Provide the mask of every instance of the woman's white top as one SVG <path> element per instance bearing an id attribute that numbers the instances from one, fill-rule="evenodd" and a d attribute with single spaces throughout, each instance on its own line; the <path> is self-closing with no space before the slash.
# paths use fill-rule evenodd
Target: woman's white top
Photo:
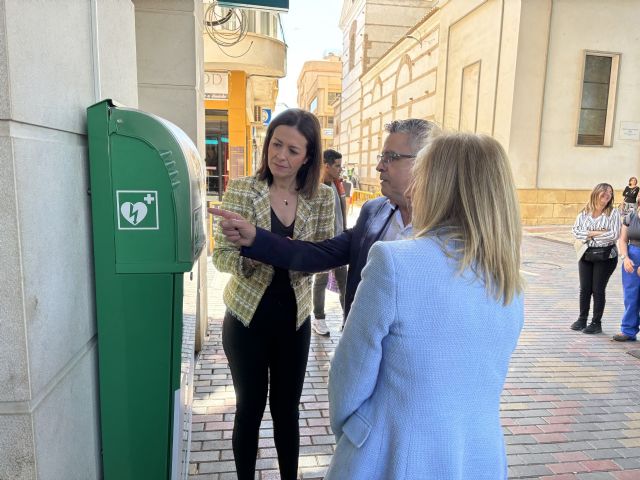
<path id="1" fill-rule="evenodd" d="M 603 214 L 595 218 L 590 214 L 584 211 L 578 214 L 572 230 L 573 235 L 576 239 L 587 243 L 588 247 L 600 247 L 609 246 L 615 243 L 620 236 L 621 222 L 618 210 L 613 209 L 609 215 Z M 602 231 L 602 233 L 592 238 L 587 241 L 587 235 L 589 231 Z"/>

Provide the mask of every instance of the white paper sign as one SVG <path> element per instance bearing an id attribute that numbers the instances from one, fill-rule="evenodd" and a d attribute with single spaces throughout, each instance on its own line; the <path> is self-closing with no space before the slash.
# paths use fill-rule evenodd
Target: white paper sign
<path id="1" fill-rule="evenodd" d="M 640 122 L 632 122 L 622 121 L 620 127 L 619 138 L 627 140 L 640 140 Z"/>

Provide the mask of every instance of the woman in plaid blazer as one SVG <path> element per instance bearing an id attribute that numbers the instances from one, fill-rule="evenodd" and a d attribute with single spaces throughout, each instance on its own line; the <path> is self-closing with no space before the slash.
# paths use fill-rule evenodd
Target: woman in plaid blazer
<path id="1" fill-rule="evenodd" d="M 239 248 L 217 230 L 212 261 L 218 270 L 234 274 L 224 289 L 223 297 L 227 310 L 224 319 L 222 337 L 224 350 L 229 362 L 236 396 L 236 410 L 232 442 L 238 480 L 254 480 L 259 431 L 269 389 L 270 407 L 281 478 L 287 480 L 297 478 L 299 443 L 298 407 L 303 385 L 310 342 L 311 275 L 277 268 L 240 256 Z M 222 202 L 222 208 L 240 214 L 255 224 L 280 235 L 303 240 L 318 241 L 332 237 L 334 233 L 334 200 L 331 188 L 320 184 L 321 150 L 320 127 L 315 115 L 298 109 L 289 109 L 272 121 L 267 131 L 260 166 L 255 176 L 238 179 L 230 182 Z"/>

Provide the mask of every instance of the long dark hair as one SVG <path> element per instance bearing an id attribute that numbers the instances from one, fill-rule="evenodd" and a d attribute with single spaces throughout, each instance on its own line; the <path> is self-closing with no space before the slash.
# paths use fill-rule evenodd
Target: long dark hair
<path id="1" fill-rule="evenodd" d="M 281 113 L 272 120 L 268 127 L 262 152 L 260 165 L 256 173 L 259 180 L 266 180 L 270 186 L 274 179 L 268 165 L 268 149 L 274 132 L 277 127 L 283 125 L 296 128 L 305 138 L 307 142 L 306 149 L 306 156 L 307 160 L 298 171 L 296 177 L 296 187 L 300 194 L 307 198 L 315 196 L 319 187 L 321 172 L 321 164 L 322 160 L 320 126 L 318 119 L 312 113 L 296 108 L 292 108 Z"/>

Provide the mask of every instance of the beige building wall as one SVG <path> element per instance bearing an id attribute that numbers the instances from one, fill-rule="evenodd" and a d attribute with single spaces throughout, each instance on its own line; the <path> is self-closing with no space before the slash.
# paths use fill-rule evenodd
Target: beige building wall
<path id="1" fill-rule="evenodd" d="M 324 150 L 332 147 L 334 142 L 335 120 L 336 112 L 333 105 L 337 96 L 341 96 L 341 85 L 342 63 L 339 56 L 331 54 L 321 61 L 309 61 L 304 64 L 299 76 L 297 84 L 298 89 L 297 102 L 299 107 L 312 112 L 317 116 L 321 127 L 322 146 Z"/>
<path id="2" fill-rule="evenodd" d="M 578 4 L 569 0 L 450 0 L 441 2 L 416 21 L 375 62 L 353 74 L 343 67 L 343 91 L 340 133 L 336 141 L 350 165 L 356 165 L 363 189 L 378 191 L 375 155 L 382 146 L 384 124 L 394 119 L 415 117 L 433 120 L 448 129 L 489 134 L 498 139 L 508 151 L 521 200 L 523 219 L 526 224 L 570 223 L 584 204 L 593 185 L 606 180 L 619 189 L 625 185 L 629 176 L 637 174 L 640 141 L 619 139 L 620 121 L 637 122 L 640 117 L 639 56 L 632 54 L 635 44 L 630 34 L 639 21 L 640 9 L 630 0 L 617 0 L 603 3 L 592 0 Z M 584 49 L 622 53 L 612 147 L 576 147 Z M 350 52 L 348 25 L 352 18 L 361 18 L 365 34 L 367 13 L 377 1 L 348 10 L 346 1 L 341 23 L 345 33 L 344 52 Z M 355 52 L 363 55 L 360 37 L 356 37 Z M 401 9 L 387 4 L 387 19 L 390 9 Z"/>
<path id="3" fill-rule="evenodd" d="M 630 176 L 640 176 L 640 142 L 636 140 L 624 140 L 620 138 L 620 124 L 624 121 L 640 122 L 640 56 L 638 52 L 638 26 L 640 22 L 640 3 L 630 0 L 619 0 L 604 2 L 589 0 L 581 1 L 579 7 L 569 0 L 554 0 L 552 9 L 549 48 L 548 71 L 545 84 L 545 98 L 540 146 L 540 160 L 538 178 L 539 188 L 574 189 L 590 187 L 600 182 L 608 182 L 622 189 Z M 621 53 L 620 69 L 614 120 L 613 142 L 611 147 L 576 147 L 582 76 L 584 49 L 606 52 Z"/>
<path id="4" fill-rule="evenodd" d="M 197 147 L 201 155 L 204 155 L 204 97 L 203 90 L 204 60 L 202 31 L 203 13 L 201 2 L 194 0 L 134 0 L 136 17 L 136 39 L 139 104 L 141 109 L 157 114 L 173 122 L 187 133 Z"/>
<path id="5" fill-rule="evenodd" d="M 334 139 L 334 145 L 338 147 L 346 164 L 353 166 L 366 162 L 363 141 L 363 137 L 368 136 L 369 132 L 363 121 L 362 104 L 363 91 L 361 77 L 364 73 L 369 71 L 394 44 L 405 35 L 408 30 L 425 15 L 436 2 L 423 0 L 404 0 L 401 5 L 392 0 L 376 0 L 375 2 L 366 0 L 345 0 L 341 14 L 340 25 L 343 31 L 343 51 L 342 98 L 340 106 L 340 117 L 339 138 Z M 393 10 L 393 15 L 388 14 Z"/>

